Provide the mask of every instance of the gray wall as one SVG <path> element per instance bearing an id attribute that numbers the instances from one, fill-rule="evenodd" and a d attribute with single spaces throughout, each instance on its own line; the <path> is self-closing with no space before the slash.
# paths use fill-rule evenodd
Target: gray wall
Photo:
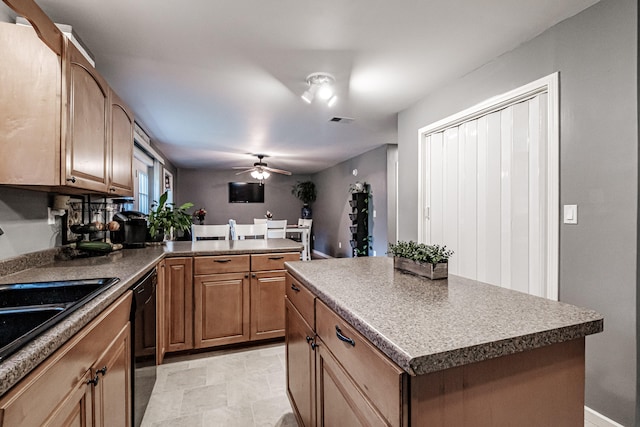
<path id="1" fill-rule="evenodd" d="M 398 129 L 400 175 L 399 239 L 417 239 L 417 172 L 418 168 L 417 129 L 485 100 L 557 71 L 560 75 L 561 98 L 560 204 L 579 204 L 579 224 L 560 226 L 560 300 L 594 309 L 605 315 L 605 332 L 587 338 L 586 405 L 625 425 L 633 425 L 636 402 L 636 286 L 638 168 L 637 40 L 638 22 L 636 0 L 603 0 L 585 11 L 562 22 L 523 45 L 429 95 L 417 104 L 399 114 Z"/>
<path id="2" fill-rule="evenodd" d="M 47 221 L 48 215 L 47 211 L 48 203 L 48 193 L 10 188 L 0 186 L 0 228 L 5 232 L 0 237 L 0 260 L 14 257 L 26 253 L 52 248 L 61 243 L 59 231 L 60 227 L 60 218 L 57 219 L 56 225 L 48 225 Z"/>
<path id="3" fill-rule="evenodd" d="M 263 218 L 267 210 L 271 211 L 276 219 L 287 219 L 289 223 L 296 224 L 300 214 L 302 203 L 291 194 L 292 186 L 298 181 L 306 181 L 310 177 L 306 175 L 285 176 L 278 174 L 272 174 L 265 182 L 265 203 L 252 203 L 244 204 L 228 202 L 228 182 L 242 181 L 247 182 L 256 182 L 248 174 L 237 176 L 234 171 L 199 170 L 178 168 L 177 173 L 176 201 L 178 205 L 187 202 L 195 203 L 194 210 L 202 207 L 208 212 L 204 224 L 220 224 L 227 223 L 232 217 L 238 223 L 253 223 L 253 218 Z"/>
<path id="4" fill-rule="evenodd" d="M 359 181 L 370 183 L 372 208 L 376 213 L 376 218 L 370 217 L 370 232 L 373 237 L 373 248 L 379 256 L 385 256 L 387 244 L 387 152 L 395 148 L 385 145 L 343 162 L 337 165 L 313 175 L 312 179 L 316 184 L 319 196 L 313 206 L 314 249 L 320 252 L 333 257 L 352 257 L 350 243 L 351 235 L 349 229 L 350 221 L 348 215 L 351 211 L 348 202 L 351 198 L 349 191 L 349 184 Z M 358 169 L 358 175 L 353 177 L 352 170 Z"/>
<path id="5" fill-rule="evenodd" d="M 14 12 L 5 4 L 1 2 L 0 3 L 0 22 L 15 22 L 15 12 Z"/>

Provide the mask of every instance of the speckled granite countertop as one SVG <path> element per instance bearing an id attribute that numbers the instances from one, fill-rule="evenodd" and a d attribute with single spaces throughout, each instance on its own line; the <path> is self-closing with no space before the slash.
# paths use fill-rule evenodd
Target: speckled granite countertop
<path id="1" fill-rule="evenodd" d="M 394 270 L 392 257 L 363 257 L 352 259 L 334 259 L 286 263 L 287 269 L 324 302 L 409 374 L 416 375 L 424 374 L 586 336 L 603 331 L 603 317 L 594 311 L 450 275 L 448 279 L 433 281 Z"/>
<path id="2" fill-rule="evenodd" d="M 4 275 L 0 276 L 0 284 L 110 277 L 117 277 L 121 280 L 109 288 L 28 344 L 0 363 L 0 397 L 2 395 L 119 297 L 164 257 L 220 255 L 283 252 L 298 252 L 302 250 L 302 244 L 288 239 L 268 239 L 261 240 L 227 241 L 169 242 L 165 245 L 148 247 L 143 249 L 126 249 L 102 256 L 49 263 L 33 268 L 29 268 L 43 254 L 30 254 L 3 262 L 4 269 L 0 268 Z"/>

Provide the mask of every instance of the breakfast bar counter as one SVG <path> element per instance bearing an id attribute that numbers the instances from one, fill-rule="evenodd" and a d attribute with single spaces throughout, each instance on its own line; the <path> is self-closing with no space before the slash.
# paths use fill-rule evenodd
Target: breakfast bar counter
<path id="1" fill-rule="evenodd" d="M 0 362 L 0 397 L 4 394 L 20 380 L 101 313 L 121 296 L 148 271 L 156 266 L 163 258 L 232 255 L 290 252 L 300 252 L 303 244 L 287 239 L 269 239 L 263 240 L 181 242 L 177 241 L 139 249 L 125 249 L 104 255 L 66 260 L 55 260 L 52 251 L 24 255 L 14 259 L 6 260 L 0 264 L 0 284 L 7 284 L 97 278 L 116 277 L 120 280 L 79 308 L 63 320 L 40 335 L 13 354 Z"/>

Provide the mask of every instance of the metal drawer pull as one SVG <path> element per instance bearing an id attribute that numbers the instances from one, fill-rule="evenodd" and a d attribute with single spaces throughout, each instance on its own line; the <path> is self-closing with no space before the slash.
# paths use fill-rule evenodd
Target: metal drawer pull
<path id="1" fill-rule="evenodd" d="M 352 339 L 343 335 L 341 332 L 341 330 L 337 324 L 335 328 L 336 330 L 336 334 L 338 338 L 342 341 L 346 342 L 352 345 L 353 346 L 355 346 L 355 341 Z"/>
<path id="2" fill-rule="evenodd" d="M 273 256 L 268 258 L 270 259 L 268 260 L 279 260 L 285 258 L 282 256 Z"/>
<path id="3" fill-rule="evenodd" d="M 295 284 L 291 284 L 291 289 L 297 292 L 300 292 L 300 287 L 299 289 L 296 285 L 295 287 Z"/>
<path id="4" fill-rule="evenodd" d="M 103 366 L 102 368 L 97 370 L 96 373 L 96 377 L 99 374 L 104 375 L 102 376 L 106 375 L 107 370 L 107 366 Z"/>
<path id="5" fill-rule="evenodd" d="M 231 259 L 221 259 L 219 260 L 214 260 L 214 262 L 221 263 L 226 263 L 231 261 Z"/>
<path id="6" fill-rule="evenodd" d="M 313 338 L 309 336 L 306 336 L 306 339 L 307 343 L 308 343 L 313 340 Z"/>
<path id="7" fill-rule="evenodd" d="M 313 341 L 310 345 L 313 351 L 314 350 L 320 345 L 314 342 Z"/>

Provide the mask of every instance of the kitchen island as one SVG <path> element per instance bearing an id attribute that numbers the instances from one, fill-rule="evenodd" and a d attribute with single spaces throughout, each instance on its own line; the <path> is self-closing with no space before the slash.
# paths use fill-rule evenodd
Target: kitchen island
<path id="1" fill-rule="evenodd" d="M 564 425 L 583 425 L 584 387 L 584 337 L 603 331 L 603 317 L 593 311 L 454 276 L 444 280 L 433 281 L 394 270 L 392 258 L 355 258 L 286 263 L 290 281 L 287 285 L 287 341 L 288 393 L 301 425 L 331 425 L 335 411 L 352 425 Z M 302 361 L 308 369 L 302 370 L 298 367 Z"/>

